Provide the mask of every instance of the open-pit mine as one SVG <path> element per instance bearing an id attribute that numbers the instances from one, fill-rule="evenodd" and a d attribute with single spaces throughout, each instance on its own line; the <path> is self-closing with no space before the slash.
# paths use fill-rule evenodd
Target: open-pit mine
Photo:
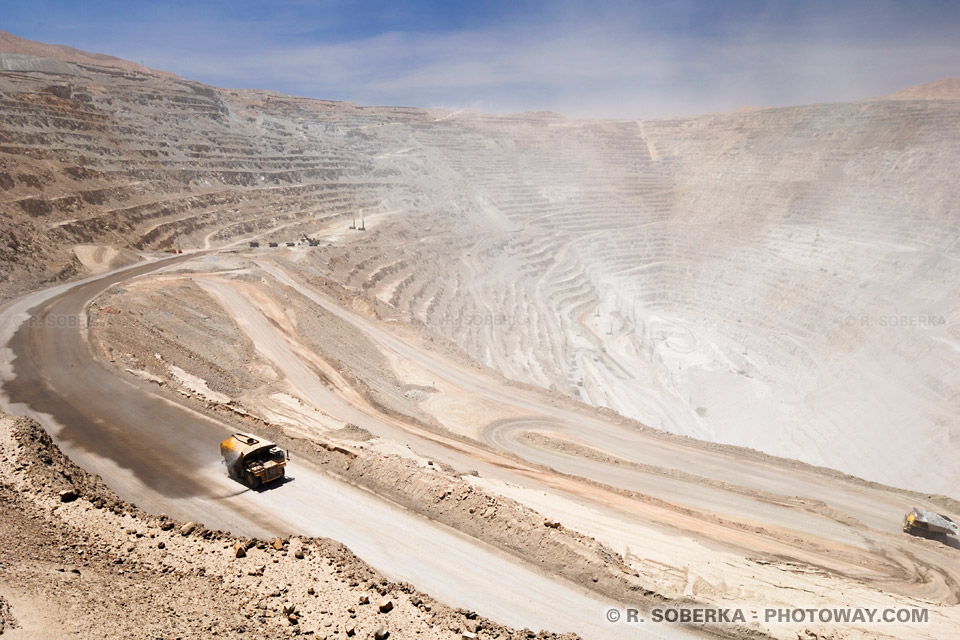
<path id="1" fill-rule="evenodd" d="M 883 98 L 652 121 L 578 120 L 544 112 L 497 116 L 437 109 L 366 107 L 259 91 L 216 88 L 112 58 L 0 35 L 0 392 L 0 636 L 15 638 L 278 638 L 614 638 L 945 639 L 960 630 L 960 543 L 954 534 L 910 535 L 902 520 L 912 508 L 960 521 L 960 81 L 947 80 Z M 262 484 L 226 467 L 219 446 L 235 433 L 264 439 L 285 469 Z M 670 612 L 741 611 L 740 619 L 672 622 Z M 797 611 L 876 611 L 877 619 L 776 615 Z"/>

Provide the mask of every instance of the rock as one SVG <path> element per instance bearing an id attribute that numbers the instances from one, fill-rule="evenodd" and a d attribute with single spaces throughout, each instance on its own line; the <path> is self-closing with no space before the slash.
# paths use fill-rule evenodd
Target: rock
<path id="1" fill-rule="evenodd" d="M 309 587 L 307 590 L 307 594 L 309 595 L 313 595 L 315 594 L 315 590 L 314 587 Z"/>
<path id="2" fill-rule="evenodd" d="M 238 541 L 234 544 L 233 548 L 234 552 L 236 558 L 242 558 L 246 556 L 246 548 L 243 543 Z"/>
<path id="3" fill-rule="evenodd" d="M 165 531 L 169 531 L 170 530 L 174 527 L 174 523 L 172 521 L 166 520 L 161 525 L 161 530 Z"/>
<path id="4" fill-rule="evenodd" d="M 390 634 L 391 633 L 381 626 L 376 629 L 374 633 L 375 640 L 384 640 L 389 637 Z"/>
<path id="5" fill-rule="evenodd" d="M 305 555 L 304 549 L 301 541 L 297 538 L 291 538 L 288 545 L 289 552 L 293 554 L 295 558 L 299 559 L 303 559 Z"/>
<path id="6" fill-rule="evenodd" d="M 67 489 L 59 492 L 59 497 L 60 501 L 65 503 L 75 501 L 79 496 L 75 489 Z"/>
<path id="7" fill-rule="evenodd" d="M 477 640 L 479 636 L 476 632 L 464 632 L 461 636 L 462 640 Z"/>
<path id="8" fill-rule="evenodd" d="M 181 535 L 186 536 L 190 535 L 196 528 L 197 524 L 191 521 L 183 525 L 180 530 Z"/>
<path id="9" fill-rule="evenodd" d="M 281 538 L 278 537 L 273 541 L 272 546 L 273 546 L 275 550 L 279 551 L 283 549 L 283 542 Z"/>
<path id="10" fill-rule="evenodd" d="M 161 541 L 157 543 L 157 548 L 160 549 L 165 549 L 165 542 Z"/>
<path id="11" fill-rule="evenodd" d="M 365 605 L 369 604 L 370 600 L 368 595 L 361 595 L 359 599 L 359 604 L 364 605 Z"/>
<path id="12" fill-rule="evenodd" d="M 562 527 L 560 522 L 549 519 L 545 519 L 544 522 L 544 526 L 548 527 L 549 528 L 558 528 Z"/>
<path id="13" fill-rule="evenodd" d="M 345 632 L 348 637 L 351 637 L 355 635 L 356 631 L 354 623 L 348 623 L 345 627 Z"/>
<path id="14" fill-rule="evenodd" d="M 389 598 L 385 598 L 381 600 L 378 606 L 380 613 L 386 613 L 392 610 L 394 606 L 392 602 Z"/>

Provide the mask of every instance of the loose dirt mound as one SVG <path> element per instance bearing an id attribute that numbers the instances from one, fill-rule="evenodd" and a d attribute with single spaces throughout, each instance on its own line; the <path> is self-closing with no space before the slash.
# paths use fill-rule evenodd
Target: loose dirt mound
<path id="1" fill-rule="evenodd" d="M 90 274 L 100 274 L 112 269 L 135 263 L 140 259 L 135 253 L 107 245 L 92 244 L 94 245 L 77 245 L 74 249 L 74 254 Z"/>

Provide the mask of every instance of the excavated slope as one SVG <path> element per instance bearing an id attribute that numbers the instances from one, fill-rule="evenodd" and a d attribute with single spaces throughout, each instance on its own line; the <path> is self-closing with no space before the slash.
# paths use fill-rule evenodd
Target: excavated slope
<path id="1" fill-rule="evenodd" d="M 960 100 L 911 99 L 816 105 L 661 121 L 576 121 L 545 113 L 502 116 L 402 108 L 371 108 L 250 91 L 228 91 L 134 69 L 42 58 L 18 59 L 0 71 L 0 291 L 4 295 L 91 272 L 91 256 L 129 257 L 136 250 L 191 249 L 259 241 L 298 241 L 304 233 L 360 233 L 346 229 L 362 209 L 368 231 L 352 250 L 320 249 L 309 258 L 311 267 L 455 342 L 469 355 L 515 379 L 547 386 L 669 431 L 756 448 L 900 486 L 960 496 L 960 227 L 956 166 L 960 158 Z"/>

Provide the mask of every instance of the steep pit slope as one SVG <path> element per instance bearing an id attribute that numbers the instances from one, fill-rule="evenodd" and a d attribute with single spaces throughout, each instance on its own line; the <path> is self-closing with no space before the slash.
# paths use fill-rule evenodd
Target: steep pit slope
<path id="1" fill-rule="evenodd" d="M 358 253 L 334 255 L 316 268 L 397 308 L 460 344 L 470 355 L 513 378 L 552 387 L 668 431 L 752 447 L 898 485 L 959 495 L 958 457 L 960 334 L 960 269 L 957 162 L 960 157 L 960 101 L 905 101 L 809 106 L 649 123 L 579 123 L 545 117 L 494 118 L 459 114 L 416 133 L 428 149 L 440 149 L 469 190 L 456 203 L 483 232 L 459 228 L 453 237 L 436 223 L 422 223 L 420 242 L 390 242 L 406 228 L 398 219 Z"/>
<path id="2" fill-rule="evenodd" d="M 343 233 L 362 209 L 368 230 L 351 248 L 310 260 L 310 267 L 458 344 L 467 354 L 517 380 L 547 386 L 675 433 L 753 447 L 902 486 L 960 496 L 960 448 L 956 447 L 960 401 L 960 270 L 957 162 L 960 157 L 960 101 L 908 99 L 810 106 L 654 122 L 575 121 L 544 113 L 504 117 L 398 108 L 368 108 L 257 92 L 218 90 L 181 79 L 104 66 L 63 62 L 64 68 L 0 73 L 0 262 L 7 296 L 39 282 L 87 273 L 75 247 L 106 244 L 117 250 L 211 247 L 247 241 L 294 241 L 322 230 Z"/>

